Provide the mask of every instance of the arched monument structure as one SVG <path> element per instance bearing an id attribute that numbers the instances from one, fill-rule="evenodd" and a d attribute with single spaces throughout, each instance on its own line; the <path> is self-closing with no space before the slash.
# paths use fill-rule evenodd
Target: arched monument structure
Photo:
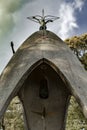
<path id="1" fill-rule="evenodd" d="M 23 105 L 25 118 L 26 130 L 65 130 L 67 111 L 68 106 L 70 97 L 72 95 L 74 96 L 81 107 L 86 118 L 87 116 L 87 73 L 84 69 L 80 62 L 79 62 L 77 58 L 71 51 L 68 47 L 58 36 L 51 32 L 46 30 L 41 30 L 33 34 L 26 40 L 24 42 L 13 56 L 3 71 L 0 77 L 0 119 L 2 118 L 10 102 L 15 96 L 19 96 L 20 99 Z"/>

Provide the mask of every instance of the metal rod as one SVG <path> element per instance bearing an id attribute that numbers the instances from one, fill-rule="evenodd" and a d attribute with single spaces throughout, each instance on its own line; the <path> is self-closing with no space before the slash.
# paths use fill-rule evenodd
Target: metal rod
<path id="1" fill-rule="evenodd" d="M 11 45 L 10 43 L 13 54 L 15 54 L 14 45 L 13 41 L 11 41 Z"/>

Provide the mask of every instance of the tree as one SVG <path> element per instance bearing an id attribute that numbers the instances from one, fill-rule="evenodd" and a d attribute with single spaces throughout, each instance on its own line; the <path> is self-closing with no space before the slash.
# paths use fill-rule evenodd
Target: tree
<path id="1" fill-rule="evenodd" d="M 68 111 L 67 122 L 66 129 L 69 130 L 87 130 L 87 119 L 84 117 L 80 107 L 76 101 L 74 97 L 71 97 L 70 103 Z M 87 70 L 87 34 L 84 34 L 80 36 L 75 36 L 71 38 L 65 40 L 66 43 L 77 57 L 83 65 L 86 70 Z"/>
<path id="2" fill-rule="evenodd" d="M 84 65 L 87 65 L 86 63 L 87 63 L 85 58 L 87 57 L 87 53 L 86 55 L 87 51 L 87 34 L 84 34 L 80 36 L 75 36 L 69 39 L 66 39 L 65 41 L 66 43 L 77 57 L 81 62 L 83 64 L 86 70 L 86 66 Z"/>

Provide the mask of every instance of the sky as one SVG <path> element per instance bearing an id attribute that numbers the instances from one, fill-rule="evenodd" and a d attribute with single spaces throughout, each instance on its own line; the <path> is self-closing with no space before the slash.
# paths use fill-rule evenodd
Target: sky
<path id="1" fill-rule="evenodd" d="M 37 23 L 35 23 L 27 19 L 28 16 L 41 15 L 42 11 L 43 8 L 45 12 L 45 15 L 52 15 L 60 17 L 60 19 L 48 24 L 47 29 L 57 34 L 60 38 L 64 40 L 65 39 L 73 36 L 78 35 L 85 33 L 87 33 L 87 0 L 0 0 L 0 74 L 12 56 L 12 51 L 10 46 L 10 42 L 13 41 L 15 50 L 17 50 L 20 45 L 33 33 L 39 30 L 39 24 Z"/>

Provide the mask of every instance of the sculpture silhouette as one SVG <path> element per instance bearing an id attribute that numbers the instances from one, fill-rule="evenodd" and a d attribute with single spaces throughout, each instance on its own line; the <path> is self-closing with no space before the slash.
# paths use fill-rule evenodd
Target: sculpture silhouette
<path id="1" fill-rule="evenodd" d="M 46 30 L 47 28 L 46 24 L 50 22 L 52 22 L 58 19 L 59 19 L 59 17 L 48 15 L 44 16 L 44 8 L 42 11 L 42 16 L 38 15 L 29 17 L 26 18 L 28 19 L 35 22 L 40 24 L 40 26 L 39 30 Z"/>

